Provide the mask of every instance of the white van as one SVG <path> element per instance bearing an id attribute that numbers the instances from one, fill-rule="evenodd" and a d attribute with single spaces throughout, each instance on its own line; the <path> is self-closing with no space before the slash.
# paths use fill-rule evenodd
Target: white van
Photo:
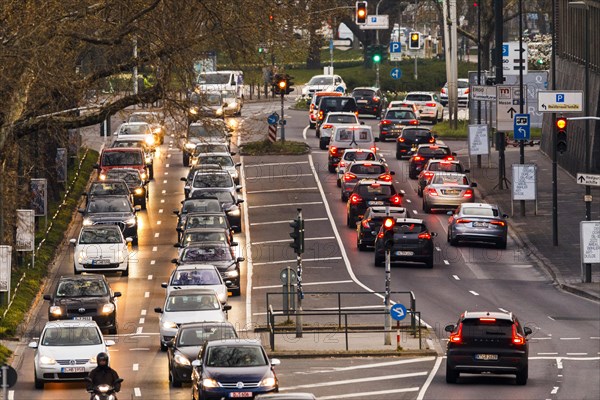
<path id="1" fill-rule="evenodd" d="M 379 140 L 373 136 L 371 126 L 363 125 L 355 124 L 357 125 L 339 125 L 335 128 L 335 132 L 330 139 L 328 157 L 328 169 L 330 173 L 335 173 L 338 165 L 345 150 L 350 148 L 355 149 L 361 149 L 377 151 L 375 144 L 375 142 Z"/>
<path id="2" fill-rule="evenodd" d="M 239 98 L 243 99 L 243 90 L 244 86 L 243 71 L 236 71 L 230 70 L 228 71 L 210 71 L 201 73 L 198 77 L 199 88 L 201 92 L 210 91 L 235 91 L 235 92 Z"/>

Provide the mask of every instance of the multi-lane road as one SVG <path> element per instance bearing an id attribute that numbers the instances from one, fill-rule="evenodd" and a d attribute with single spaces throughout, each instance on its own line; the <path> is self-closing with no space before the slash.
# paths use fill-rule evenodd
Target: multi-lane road
<path id="1" fill-rule="evenodd" d="M 310 391 L 323 399 L 361 398 L 386 399 L 501 399 L 596 399 L 600 390 L 600 329 L 598 304 L 557 290 L 548 276 L 527 257 L 510 237 L 507 251 L 484 247 L 449 247 L 446 242 L 446 214 L 423 214 L 414 181 L 407 179 L 407 162 L 394 160 L 394 142 L 378 144 L 394 172 L 397 188 L 405 192 L 404 203 L 415 216 L 424 218 L 431 229 L 437 233 L 435 265 L 432 270 L 420 267 L 394 267 L 392 273 L 392 291 L 414 291 L 424 321 L 432 327 L 439 340 L 436 348 L 445 348 L 443 325 L 454 322 L 463 310 L 508 310 L 517 313 L 521 321 L 535 330 L 530 342 L 530 368 L 528 386 L 515 386 L 514 378 L 502 376 L 466 377 L 457 385 L 446 385 L 444 378 L 444 356 L 416 358 L 285 359 L 277 369 L 282 390 Z M 280 289 L 279 271 L 287 265 L 295 266 L 295 256 L 289 245 L 289 221 L 295 217 L 297 208 L 304 209 L 306 245 L 303 266 L 303 290 L 318 292 L 359 291 L 382 291 L 384 287 L 383 269 L 373 266 L 373 253 L 357 251 L 354 231 L 346 227 L 345 205 L 341 202 L 334 175 L 327 172 L 327 152 L 319 150 L 314 131 L 307 128 L 306 112 L 289 110 L 285 136 L 290 140 L 306 141 L 313 149 L 309 155 L 290 157 L 242 157 L 244 213 L 243 233 L 235 235 L 239 251 L 249 260 L 242 265 L 242 296 L 230 298 L 229 319 L 250 336 L 255 325 L 265 321 L 266 293 Z M 140 237 L 129 277 L 109 276 L 113 289 L 124 293 L 119 300 L 119 334 L 113 338 L 118 342 L 110 351 L 112 365 L 125 380 L 120 398 L 189 399 L 189 385 L 179 389 L 169 388 L 166 355 L 159 350 L 158 317 L 152 310 L 162 305 L 165 291 L 160 286 L 174 267 L 169 260 L 177 255 L 172 245 L 176 240 L 174 209 L 178 209 L 183 198 L 183 183 L 178 179 L 187 173 L 173 139 L 167 139 L 155 161 L 155 180 L 151 182 L 148 210 L 140 213 Z M 80 383 L 47 384 L 43 391 L 33 390 L 33 351 L 22 345 L 17 351 L 19 381 L 9 395 L 15 399 L 60 399 L 86 396 Z M 248 140 L 251 131 L 266 129 L 262 122 L 279 104 L 246 104 L 237 140 Z M 33 312 L 34 327 L 23 340 L 24 345 L 39 331 L 46 319 L 47 304 L 40 304 Z M 72 252 L 65 246 L 57 263 L 57 275 L 72 274 Z M 348 299 L 351 306 L 381 306 L 381 297 L 371 294 Z M 326 300 L 308 296 L 306 301 L 324 308 L 330 307 Z M 465 154 L 465 143 L 447 142 L 455 152 Z M 80 226 L 79 220 L 67 234 L 73 238 Z M 377 119 L 363 119 L 376 130 Z"/>

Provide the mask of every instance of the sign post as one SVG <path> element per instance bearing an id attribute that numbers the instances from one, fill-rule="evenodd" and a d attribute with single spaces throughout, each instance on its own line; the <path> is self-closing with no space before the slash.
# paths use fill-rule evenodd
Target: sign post
<path id="1" fill-rule="evenodd" d="M 400 321 L 406 319 L 407 309 L 403 304 L 397 303 L 391 307 L 390 312 L 391 317 L 396 321 L 396 332 L 397 350 L 401 349 L 400 348 Z"/>
<path id="2" fill-rule="evenodd" d="M 600 263 L 600 221 L 580 221 L 580 238 L 582 277 L 582 283 L 591 282 L 591 264 L 596 263 Z"/>
<path id="3" fill-rule="evenodd" d="M 538 91 L 538 112 L 545 113 L 578 112 L 583 112 L 583 91 Z"/>
<path id="4" fill-rule="evenodd" d="M 537 164 L 512 164 L 512 175 L 513 179 L 511 203 L 511 214 L 514 214 L 514 200 L 535 200 L 535 215 L 537 215 L 538 204 L 537 203 Z"/>

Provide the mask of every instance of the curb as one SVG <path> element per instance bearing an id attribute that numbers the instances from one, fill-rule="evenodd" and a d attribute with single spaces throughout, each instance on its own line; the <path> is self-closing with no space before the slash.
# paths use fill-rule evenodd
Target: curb
<path id="1" fill-rule="evenodd" d="M 403 351 L 379 350 L 335 351 L 267 351 L 269 357 L 286 359 L 287 358 L 303 359 L 318 358 L 327 358 L 334 357 L 339 358 L 362 357 L 417 357 L 438 356 L 438 353 L 434 350 L 426 349 L 424 350 L 409 350 Z"/>

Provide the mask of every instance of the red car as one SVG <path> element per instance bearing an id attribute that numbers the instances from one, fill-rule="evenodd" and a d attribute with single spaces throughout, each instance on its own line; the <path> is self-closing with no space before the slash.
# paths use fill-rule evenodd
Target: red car
<path id="1" fill-rule="evenodd" d="M 153 178 L 149 173 L 143 150 L 140 148 L 104 148 L 100 155 L 99 163 L 94 166 L 99 172 L 99 179 L 102 180 L 106 179 L 107 172 L 112 169 L 119 168 L 127 168 L 139 170 L 142 179 L 146 182 Z"/>

